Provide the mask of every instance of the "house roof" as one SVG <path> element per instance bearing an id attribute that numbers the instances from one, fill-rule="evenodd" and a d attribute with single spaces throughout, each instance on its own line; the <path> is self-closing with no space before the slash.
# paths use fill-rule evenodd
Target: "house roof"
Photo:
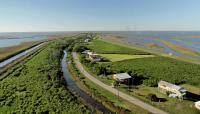
<path id="1" fill-rule="evenodd" d="M 194 103 L 200 105 L 200 101 L 198 101 L 196 102 Z"/>
<path id="2" fill-rule="evenodd" d="M 88 50 L 84 50 L 82 53 L 86 54 L 92 51 Z"/>
<path id="3" fill-rule="evenodd" d="M 172 88 L 178 90 L 182 89 L 182 87 L 174 84 L 172 84 L 168 82 L 161 80 L 161 82 L 160 80 L 158 84 L 160 85 L 164 85 L 170 88 Z"/>
<path id="4" fill-rule="evenodd" d="M 128 74 L 126 73 L 118 73 L 120 74 L 115 74 L 115 75 L 119 80 L 128 79 L 132 77 Z"/>

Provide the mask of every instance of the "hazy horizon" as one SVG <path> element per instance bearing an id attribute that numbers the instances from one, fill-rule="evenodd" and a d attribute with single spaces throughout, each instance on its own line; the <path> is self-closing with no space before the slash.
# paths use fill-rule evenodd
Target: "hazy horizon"
<path id="1" fill-rule="evenodd" d="M 147 0 L 127 0 L 123 1 L 119 0 L 103 0 L 99 1 L 89 0 L 58 0 L 54 1 L 44 0 L 6 0 L 0 0 L 0 16 L 1 14 L 0 23 L 0 32 L 38 32 L 71 31 L 200 31 L 200 14 L 199 16 L 200 6 L 199 8 L 200 1 L 194 0 L 189 1 L 187 0 L 177 1 L 171 0 L 165 1 L 155 0 L 151 1 Z"/>

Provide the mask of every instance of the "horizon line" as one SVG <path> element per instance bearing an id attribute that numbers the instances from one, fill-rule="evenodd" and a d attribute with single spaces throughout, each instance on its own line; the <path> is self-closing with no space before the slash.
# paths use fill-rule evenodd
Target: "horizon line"
<path id="1" fill-rule="evenodd" d="M 6 32 L 2 31 L 2 32 L 0 30 L 0 33 L 30 33 L 33 32 L 31 33 L 36 33 L 39 32 L 37 33 L 42 32 L 40 33 L 45 32 L 200 32 L 200 30 L 76 30 L 78 31 L 72 30 L 73 31 L 68 30 L 70 31 L 4 31 Z"/>

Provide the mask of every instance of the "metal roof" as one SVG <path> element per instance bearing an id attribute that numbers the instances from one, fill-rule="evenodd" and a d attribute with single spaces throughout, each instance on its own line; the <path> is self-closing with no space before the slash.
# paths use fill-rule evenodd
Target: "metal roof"
<path id="1" fill-rule="evenodd" d="M 120 74 L 115 74 L 115 75 L 119 80 L 128 79 L 132 77 L 128 74 L 126 73 L 118 73 Z"/>
<path id="2" fill-rule="evenodd" d="M 89 50 L 84 50 L 82 53 L 88 54 L 87 53 L 92 51 Z"/>
<path id="3" fill-rule="evenodd" d="M 199 104 L 200 106 L 200 101 L 196 101 L 198 102 L 195 102 L 195 104 Z"/>
<path id="4" fill-rule="evenodd" d="M 159 81 L 158 85 L 159 83 L 159 85 L 163 85 L 173 89 L 179 90 L 183 87 L 179 86 L 178 86 L 174 84 L 168 83 L 170 82 L 162 81 L 163 80 Z"/>

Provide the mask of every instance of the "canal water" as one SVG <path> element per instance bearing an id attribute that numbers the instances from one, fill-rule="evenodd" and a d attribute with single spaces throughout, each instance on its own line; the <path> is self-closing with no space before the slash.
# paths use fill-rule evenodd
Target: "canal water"
<path id="1" fill-rule="evenodd" d="M 67 82 L 67 87 L 72 91 L 79 95 L 82 99 L 94 108 L 100 111 L 105 114 L 112 114 L 112 112 L 100 103 L 95 100 L 85 92 L 79 88 L 76 84 L 76 83 L 72 78 L 70 75 L 70 74 L 67 69 L 67 61 L 66 56 L 67 58 L 67 53 L 66 51 L 62 51 L 64 52 L 64 56 L 61 63 L 62 67 L 63 74 L 66 82 Z"/>
<path id="2" fill-rule="evenodd" d="M 2 62 L 0 62 L 0 68 L 1 68 L 7 65 L 8 64 L 9 64 L 15 60 L 23 56 L 24 55 L 25 55 L 30 52 L 44 44 L 43 42 L 42 44 L 40 44 L 31 48 L 24 51 L 6 60 Z"/>

